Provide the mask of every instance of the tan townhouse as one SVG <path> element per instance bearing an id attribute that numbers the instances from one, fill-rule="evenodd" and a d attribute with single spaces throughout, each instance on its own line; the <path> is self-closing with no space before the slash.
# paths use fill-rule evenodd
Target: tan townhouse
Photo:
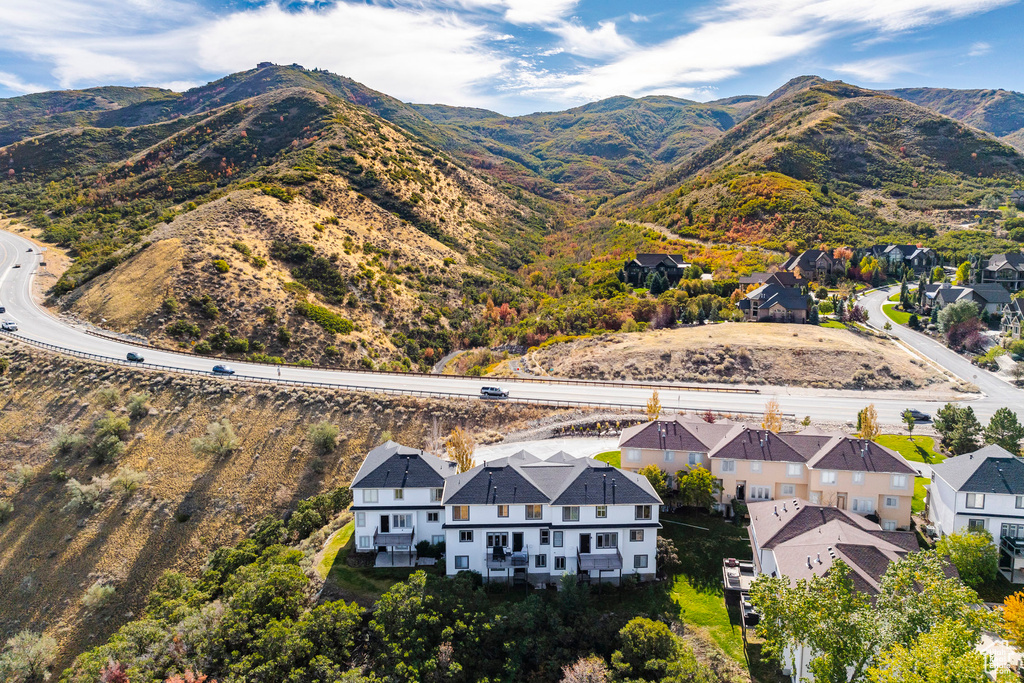
<path id="1" fill-rule="evenodd" d="M 915 471 L 898 453 L 870 441 L 855 438 L 841 433 L 810 429 L 794 434 L 777 434 L 746 424 L 727 421 L 710 424 L 693 417 L 681 416 L 671 420 L 661 420 L 636 426 L 623 431 L 620 441 L 623 468 L 635 471 L 653 463 L 671 475 L 700 466 L 710 470 L 722 486 L 719 501 L 724 507 L 737 500 L 746 502 L 798 498 L 864 515 L 876 515 L 882 528 L 888 530 L 909 528 Z"/>

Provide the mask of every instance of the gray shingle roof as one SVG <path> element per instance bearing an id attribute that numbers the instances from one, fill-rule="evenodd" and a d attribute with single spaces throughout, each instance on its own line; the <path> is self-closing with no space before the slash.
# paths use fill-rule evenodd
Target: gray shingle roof
<path id="1" fill-rule="evenodd" d="M 673 268 L 681 268 L 689 265 L 681 254 L 665 254 L 644 253 L 637 254 L 634 260 L 643 267 L 648 268 L 654 268 L 663 263 L 666 267 Z"/>
<path id="2" fill-rule="evenodd" d="M 916 475 L 917 473 L 902 456 L 895 452 L 869 440 L 855 439 L 843 436 L 835 436 L 820 449 L 808 462 L 808 466 L 815 469 L 893 473 Z"/>
<path id="3" fill-rule="evenodd" d="M 995 271 L 999 270 L 1005 267 L 1009 267 L 1015 270 L 1024 271 L 1024 253 L 1012 253 L 996 254 L 989 258 L 984 269 Z"/>
<path id="4" fill-rule="evenodd" d="M 988 445 L 975 452 L 954 457 L 932 467 L 934 475 L 940 477 L 954 489 L 963 492 L 1010 494 L 1015 495 L 1024 495 L 1024 461 L 997 445 Z"/>
<path id="5" fill-rule="evenodd" d="M 744 423 L 733 427 L 725 438 L 709 453 L 709 457 L 740 460 L 756 460 L 786 462 L 805 462 L 806 458 L 787 443 L 779 436 L 767 430 L 748 428 Z"/>
<path id="6" fill-rule="evenodd" d="M 1000 284 L 996 283 L 981 283 L 970 286 L 975 295 L 975 300 L 982 299 L 989 304 L 1008 304 L 1011 300 L 1011 296 L 1008 290 Z"/>
<path id="7" fill-rule="evenodd" d="M 806 310 L 809 306 L 809 297 L 802 292 L 800 288 L 788 287 L 773 283 L 768 283 L 747 294 L 747 299 L 757 299 L 762 309 L 768 308 L 774 305 L 779 305 L 788 310 Z"/>
<path id="8" fill-rule="evenodd" d="M 443 460 L 422 450 L 409 448 L 392 441 L 388 441 L 370 451 L 365 458 L 351 484 L 350 488 L 439 488 L 444 486 L 446 477 L 455 474 L 455 463 Z"/>

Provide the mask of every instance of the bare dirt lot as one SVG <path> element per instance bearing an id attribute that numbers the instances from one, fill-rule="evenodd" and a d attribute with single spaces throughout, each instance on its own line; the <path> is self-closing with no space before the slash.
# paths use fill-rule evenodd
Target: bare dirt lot
<path id="1" fill-rule="evenodd" d="M 604 335 L 557 344 L 530 352 L 526 358 L 526 366 L 539 374 L 589 379 L 726 383 L 797 386 L 836 389 L 887 389 L 948 388 L 948 380 L 924 362 L 911 356 L 893 342 L 857 332 L 807 325 L 736 323 L 711 325 L 638 333 Z"/>

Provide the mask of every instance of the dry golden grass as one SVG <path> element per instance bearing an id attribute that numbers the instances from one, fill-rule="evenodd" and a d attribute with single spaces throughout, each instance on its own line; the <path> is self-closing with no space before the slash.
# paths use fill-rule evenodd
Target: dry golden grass
<path id="1" fill-rule="evenodd" d="M 251 524 L 266 515 L 282 515 L 303 498 L 349 482 L 366 452 L 388 432 L 397 440 L 415 447 L 426 444 L 433 415 L 438 417 L 445 432 L 460 424 L 482 435 L 498 430 L 506 433 L 557 410 L 464 400 L 447 402 L 235 384 L 210 378 L 168 377 L 125 368 L 110 368 L 42 353 L 0 340 L 0 354 L 11 359 L 11 371 L 0 379 L 0 495 L 13 501 L 15 511 L 0 529 L 0 642 L 23 628 L 47 631 L 61 642 L 61 662 L 99 642 L 144 607 L 144 598 L 161 572 L 171 568 L 195 576 L 214 547 L 236 542 Z M 151 414 L 132 424 L 125 451 L 117 463 L 99 466 L 88 456 L 58 456 L 48 447 L 59 426 L 90 437 L 93 421 L 103 414 L 102 395 L 109 386 L 120 393 L 114 409 L 120 415 L 132 392 L 151 392 Z M 94 477 L 113 477 L 122 466 L 146 473 L 147 481 L 128 498 L 112 492 L 97 511 L 65 511 L 67 477 L 87 483 Z M 189 441 L 205 433 L 209 422 L 228 417 L 241 444 L 239 450 L 217 461 L 194 453 Z M 340 428 L 339 446 L 322 457 L 308 440 L 308 426 L 326 420 Z M 79 604 L 84 591 L 98 579 L 111 583 L 117 592 L 109 605 L 92 613 Z M 17 490 L 7 476 L 19 464 L 32 465 L 38 474 Z"/>
<path id="2" fill-rule="evenodd" d="M 842 388 L 909 389 L 944 382 L 943 378 L 922 363 L 913 359 L 892 342 L 849 331 L 808 325 L 725 323 L 716 325 L 627 334 L 604 335 L 551 346 L 531 352 L 527 359 L 527 366 L 542 368 L 551 375 L 597 379 L 619 379 L 649 381 L 699 381 Z"/>

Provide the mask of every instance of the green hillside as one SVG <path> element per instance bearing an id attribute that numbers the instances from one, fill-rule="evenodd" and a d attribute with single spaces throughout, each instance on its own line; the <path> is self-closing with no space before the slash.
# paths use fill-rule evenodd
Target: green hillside
<path id="1" fill-rule="evenodd" d="M 1012 144 L 1024 129 L 1024 94 L 1000 89 L 972 90 L 937 88 L 905 88 L 893 90 L 888 92 L 940 114 L 963 122 L 1001 138 L 1007 138 L 1007 142 Z M 1008 136 L 1014 136 L 1011 140 Z"/>

